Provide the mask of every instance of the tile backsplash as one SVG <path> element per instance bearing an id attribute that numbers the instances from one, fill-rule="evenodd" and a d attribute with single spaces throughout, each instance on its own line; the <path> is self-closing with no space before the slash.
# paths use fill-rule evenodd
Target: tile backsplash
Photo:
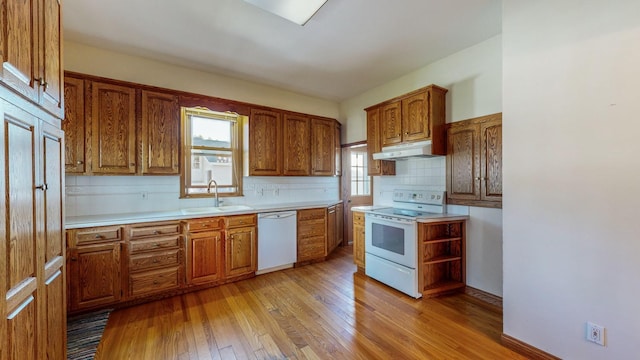
<path id="1" fill-rule="evenodd" d="M 66 216 L 98 215 L 137 212 L 164 211 L 171 211 L 183 208 L 212 206 L 212 199 L 179 199 L 180 180 L 179 176 L 77 176 L 67 175 L 66 180 Z M 222 197 L 223 205 L 256 205 L 316 201 L 331 201 L 339 199 L 339 178 L 335 177 L 243 177 L 243 197 Z"/>
<path id="2" fill-rule="evenodd" d="M 445 177 L 446 173 L 446 157 L 442 156 L 427 158 L 410 158 L 406 160 L 396 161 L 396 176 L 378 176 L 374 177 L 374 205 L 392 205 L 392 197 L 394 189 L 417 190 L 446 191 Z"/>

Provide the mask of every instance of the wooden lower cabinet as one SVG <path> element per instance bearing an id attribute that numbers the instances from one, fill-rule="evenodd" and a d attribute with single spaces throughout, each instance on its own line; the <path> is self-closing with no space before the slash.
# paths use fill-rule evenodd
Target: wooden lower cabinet
<path id="1" fill-rule="evenodd" d="M 257 257 L 256 215 L 242 215 L 226 218 L 227 227 L 225 242 L 225 277 L 228 278 L 254 274 L 257 269 Z"/>
<path id="2" fill-rule="evenodd" d="M 222 230 L 208 231 L 192 233 L 188 233 L 187 238 L 187 285 L 195 285 L 214 282 L 222 279 L 223 269 L 221 260 L 222 258 L 222 244 L 224 233 Z"/>
<path id="3" fill-rule="evenodd" d="M 337 222 L 337 218 L 336 205 L 328 207 L 327 212 L 327 254 L 330 254 L 337 246 L 337 228 L 336 230 Z"/>
<path id="4" fill-rule="evenodd" d="M 46 359 L 66 359 L 66 341 L 61 341 L 60 329 L 66 328 L 66 290 L 65 275 L 61 268 L 63 264 L 62 258 L 60 258 L 60 266 L 56 267 L 55 266 L 45 269 L 45 273 L 53 272 L 48 276 L 46 276 L 45 284 L 46 308 L 46 319 L 45 323 L 46 331 Z M 63 340 L 66 340 L 66 331 L 63 335 Z"/>
<path id="5" fill-rule="evenodd" d="M 419 288 L 422 292 L 424 297 L 433 297 L 441 294 L 464 289 L 465 285 L 465 220 L 457 220 L 418 224 L 419 278 Z"/>
<path id="6" fill-rule="evenodd" d="M 365 268 L 365 217 L 363 212 L 352 211 L 353 217 L 353 252 L 354 262 L 358 267 L 359 271 L 360 270 Z"/>
<path id="7" fill-rule="evenodd" d="M 182 241 L 181 228 L 179 222 L 168 222 L 164 223 L 131 225 L 127 227 L 127 233 L 129 237 L 128 288 L 128 295 L 130 299 L 144 297 L 179 289 L 183 282 L 184 263 L 182 259 Z"/>
<path id="8" fill-rule="evenodd" d="M 297 263 L 321 259 L 327 256 L 327 231 L 326 208 L 298 210 L 297 214 Z"/>
<path id="9" fill-rule="evenodd" d="M 114 241 L 108 240 L 101 243 L 80 244 L 69 249 L 68 254 L 69 308 L 70 312 L 74 312 L 101 307 L 118 303 L 122 299 L 121 264 L 121 239 Z M 70 236 L 78 238 L 78 231 L 72 231 Z M 95 235 L 97 240 L 99 235 Z"/>

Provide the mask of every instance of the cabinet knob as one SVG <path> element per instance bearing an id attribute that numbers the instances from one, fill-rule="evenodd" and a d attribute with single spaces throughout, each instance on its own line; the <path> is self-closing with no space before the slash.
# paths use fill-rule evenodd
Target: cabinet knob
<path id="1" fill-rule="evenodd" d="M 478 181 L 482 179 L 480 177 L 476 177 L 475 180 L 479 180 Z"/>
<path id="2" fill-rule="evenodd" d="M 71 257 L 70 260 L 73 261 L 77 261 L 77 258 L 75 257 Z"/>
<path id="3" fill-rule="evenodd" d="M 82 165 L 83 163 L 83 161 L 79 160 L 77 162 L 78 165 Z"/>
<path id="4" fill-rule="evenodd" d="M 155 235 L 157 235 L 161 233 L 157 230 L 154 230 L 153 233 Z"/>
<path id="5" fill-rule="evenodd" d="M 34 81 L 38 82 L 41 87 L 43 87 L 43 91 L 46 91 L 48 86 L 48 84 L 44 78 L 42 77 L 34 79 Z"/>
<path id="6" fill-rule="evenodd" d="M 152 262 L 154 263 L 158 263 L 158 259 L 153 259 Z"/>
<path id="7" fill-rule="evenodd" d="M 101 234 L 95 234 L 94 237 L 95 239 L 99 239 L 103 237 L 102 236 Z"/>
<path id="8" fill-rule="evenodd" d="M 136 166 L 136 164 L 134 163 L 130 163 L 130 166 Z"/>
<path id="9" fill-rule="evenodd" d="M 160 244 L 158 243 L 154 243 L 153 246 L 157 248 L 158 247 L 160 247 Z"/>
<path id="10" fill-rule="evenodd" d="M 156 281 L 155 279 L 153 282 L 154 285 L 157 285 L 158 283 L 157 279 Z"/>
<path id="11" fill-rule="evenodd" d="M 406 135 L 407 135 L 410 133 L 408 132 L 403 133 Z"/>

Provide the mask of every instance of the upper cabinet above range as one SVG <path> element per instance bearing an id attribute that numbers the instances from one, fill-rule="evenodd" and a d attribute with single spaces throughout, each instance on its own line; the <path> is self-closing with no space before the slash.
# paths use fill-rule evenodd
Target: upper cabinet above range
<path id="1" fill-rule="evenodd" d="M 365 109 L 367 113 L 367 140 L 370 153 L 378 152 L 384 147 L 401 144 L 428 140 L 432 140 L 432 155 L 446 155 L 445 102 L 445 97 L 448 90 L 435 85 L 430 85 L 425 87 L 380 103 Z M 388 161 L 375 160 L 369 158 L 370 163 L 369 170 L 369 175 L 395 175 L 395 167 Z"/>

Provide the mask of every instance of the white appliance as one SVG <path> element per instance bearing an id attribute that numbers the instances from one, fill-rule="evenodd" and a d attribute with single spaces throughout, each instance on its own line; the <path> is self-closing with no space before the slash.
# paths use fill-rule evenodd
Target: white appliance
<path id="1" fill-rule="evenodd" d="M 417 218 L 440 217 L 446 210 L 444 202 L 445 192 L 402 190 L 394 190 L 393 201 L 393 207 L 377 209 L 366 212 L 365 217 L 365 271 L 366 275 L 392 287 L 415 298 L 419 298 L 423 295 L 418 287 L 418 249 Z"/>
<path id="2" fill-rule="evenodd" d="M 296 261 L 297 253 L 297 228 L 296 230 L 297 218 L 296 211 L 282 211 L 284 212 L 258 213 L 258 270 L 256 274 L 262 274 L 283 269 L 292 267 Z"/>

